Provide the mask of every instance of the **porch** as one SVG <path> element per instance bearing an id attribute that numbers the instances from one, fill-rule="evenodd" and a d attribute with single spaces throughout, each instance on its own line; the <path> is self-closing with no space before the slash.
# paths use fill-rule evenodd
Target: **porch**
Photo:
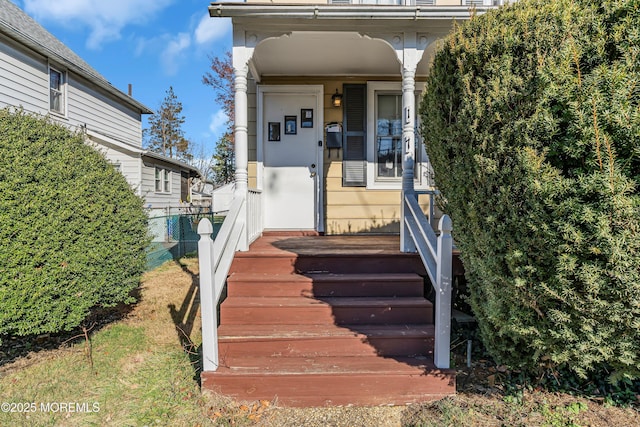
<path id="1" fill-rule="evenodd" d="M 266 234 L 251 244 L 248 252 L 237 252 L 229 272 L 226 292 L 220 305 L 220 325 L 217 329 L 219 363 L 217 370 L 202 372 L 202 387 L 243 400 L 276 399 L 284 406 L 299 406 L 404 404 L 435 399 L 455 393 L 455 373 L 449 369 L 438 369 L 434 364 L 434 306 L 425 297 L 431 288 L 422 260 L 417 254 L 399 252 L 399 236 L 311 236 L 298 233 Z"/>
<path id="2" fill-rule="evenodd" d="M 209 8 L 211 17 L 232 17 L 234 31 L 235 185 L 234 202 L 215 242 L 210 240 L 211 224 L 201 223 L 199 248 L 203 331 L 203 386 L 244 399 L 277 399 L 289 406 L 360 404 L 402 404 L 438 398 L 455 392 L 455 376 L 449 369 L 452 266 L 451 220 L 445 214 L 436 222 L 433 179 L 425 149 L 418 134 L 417 103 L 437 41 L 449 31 L 455 19 L 469 19 L 472 13 L 465 7 L 365 6 L 259 3 L 214 3 Z M 337 236 L 265 235 L 264 229 L 299 230 Z M 382 231 L 395 232 L 401 236 L 339 236 L 343 233 L 369 233 Z M 226 298 L 217 313 L 218 303 L 226 289 Z M 425 299 L 426 291 L 435 296 L 433 303 Z"/>

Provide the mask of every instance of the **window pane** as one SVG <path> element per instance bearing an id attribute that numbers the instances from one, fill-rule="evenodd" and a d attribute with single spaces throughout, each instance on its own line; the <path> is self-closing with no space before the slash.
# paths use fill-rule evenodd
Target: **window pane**
<path id="1" fill-rule="evenodd" d="M 61 78 L 61 73 L 58 72 L 54 70 L 50 70 L 50 88 L 59 91 L 62 83 Z"/>
<path id="2" fill-rule="evenodd" d="M 51 90 L 50 95 L 50 110 L 58 112 L 62 112 L 62 94 L 53 90 Z"/>
<path id="3" fill-rule="evenodd" d="M 155 168 L 155 191 L 157 192 L 161 192 L 162 190 L 162 185 L 161 172 L 160 168 Z"/>
<path id="4" fill-rule="evenodd" d="M 378 172 L 378 176 L 383 177 L 395 177 L 394 167 L 395 149 L 394 142 L 392 137 L 379 137 L 378 140 L 377 154 Z"/>
<path id="5" fill-rule="evenodd" d="M 55 70 L 50 69 L 50 110 L 60 113 L 64 113 L 64 95 L 63 91 L 64 87 L 63 74 Z"/>
<path id="6" fill-rule="evenodd" d="M 401 112 L 402 106 L 402 99 L 400 94 L 378 94 L 376 98 L 377 103 L 376 134 L 376 150 L 377 176 L 381 178 L 396 178 L 401 177 L 402 153 L 402 146 L 401 142 L 402 128 Z"/>
<path id="7" fill-rule="evenodd" d="M 170 192 L 170 188 L 169 171 L 165 169 L 163 170 L 164 176 L 164 192 Z"/>

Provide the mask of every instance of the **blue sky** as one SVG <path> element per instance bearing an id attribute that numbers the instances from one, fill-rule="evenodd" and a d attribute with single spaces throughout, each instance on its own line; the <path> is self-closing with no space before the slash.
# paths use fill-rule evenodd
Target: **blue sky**
<path id="1" fill-rule="evenodd" d="M 13 0 L 18 6 L 79 55 L 116 87 L 126 93 L 129 82 L 133 85 L 133 97 L 153 110 L 157 109 L 171 86 L 182 104 L 185 121 L 183 128 L 188 139 L 211 153 L 225 126 L 226 117 L 215 102 L 215 94 L 212 88 L 202 84 L 202 76 L 209 70 L 210 56 L 220 56 L 231 48 L 231 23 L 229 19 L 209 18 L 207 8 L 211 1 L 205 0 Z"/>

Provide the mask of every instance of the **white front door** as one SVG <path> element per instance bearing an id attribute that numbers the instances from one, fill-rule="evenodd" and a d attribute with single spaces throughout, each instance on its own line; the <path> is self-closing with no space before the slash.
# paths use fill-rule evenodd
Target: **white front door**
<path id="1" fill-rule="evenodd" d="M 263 165 L 262 186 L 264 198 L 264 216 L 266 229 L 284 230 L 319 230 L 319 181 L 321 173 L 322 149 L 318 142 L 322 140 L 322 115 L 318 108 L 321 104 L 321 94 L 316 91 L 305 92 L 286 90 L 278 91 L 278 87 L 271 87 L 263 91 L 262 104 L 262 131 Z"/>

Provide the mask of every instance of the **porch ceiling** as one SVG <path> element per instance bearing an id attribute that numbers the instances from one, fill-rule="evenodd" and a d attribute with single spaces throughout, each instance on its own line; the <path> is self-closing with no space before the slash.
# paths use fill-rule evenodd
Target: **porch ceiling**
<path id="1" fill-rule="evenodd" d="M 425 36 L 430 39 L 443 37 L 452 29 L 454 20 L 466 20 L 471 18 L 473 12 L 466 6 L 370 5 L 323 4 L 303 1 L 298 3 L 243 2 L 212 3 L 209 8 L 210 17 L 232 18 L 234 30 L 234 45 L 238 47 L 253 45 L 255 49 L 252 59 L 255 77 L 274 75 L 346 75 L 364 75 L 399 76 L 402 70 L 399 61 L 390 45 L 375 37 L 402 39 L 403 34 Z M 423 76 L 427 74 L 435 46 L 432 44 L 425 52 L 417 70 L 417 76 Z M 486 12 L 487 7 L 478 7 L 474 13 Z M 266 36 L 274 37 L 260 42 L 256 45 L 252 44 Z"/>
<path id="2" fill-rule="evenodd" d="M 373 39 L 355 32 L 324 32 L 314 31 L 302 32 L 296 31 L 276 38 L 267 39 L 257 45 L 252 59 L 255 67 L 260 76 L 279 76 L 283 75 L 312 76 L 349 76 L 366 75 L 401 76 L 401 65 L 394 51 L 389 44 L 379 39 Z M 426 76 L 434 50 L 433 43 L 425 52 L 417 71 L 418 76 Z"/>

